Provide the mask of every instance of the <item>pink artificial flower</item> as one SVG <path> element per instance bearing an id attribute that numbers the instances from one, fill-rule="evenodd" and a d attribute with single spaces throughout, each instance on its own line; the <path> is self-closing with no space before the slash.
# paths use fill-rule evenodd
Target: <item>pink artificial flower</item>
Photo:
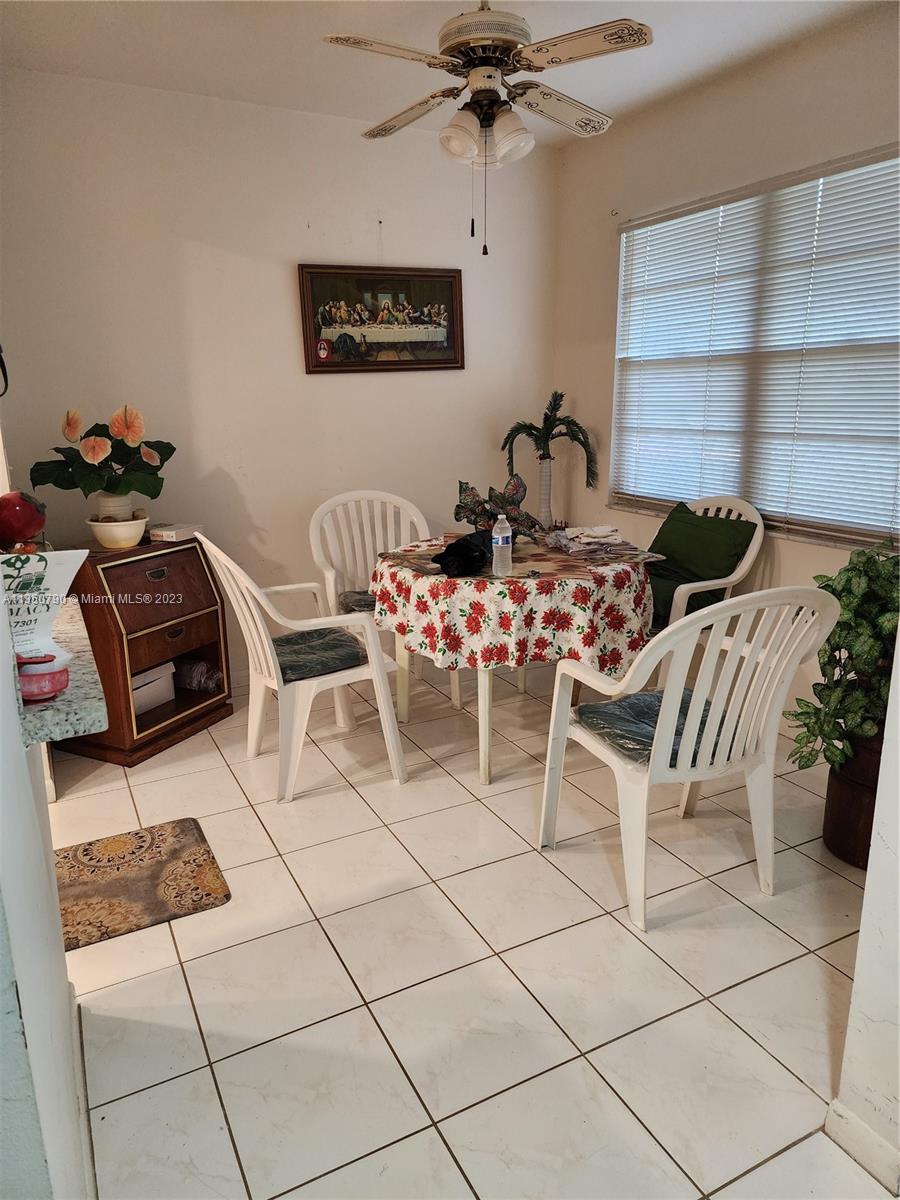
<path id="1" fill-rule="evenodd" d="M 124 440 L 130 447 L 137 447 L 143 439 L 145 430 L 144 418 L 138 410 L 125 405 L 115 411 L 110 419 L 109 426 L 112 437 Z"/>
<path id="2" fill-rule="evenodd" d="M 63 435 L 66 440 L 73 443 L 77 441 L 83 426 L 83 421 L 79 411 L 66 409 L 62 430 Z"/>
<path id="3" fill-rule="evenodd" d="M 159 455 L 156 451 L 142 443 L 140 449 L 141 458 L 149 465 L 155 467 L 160 466 L 161 460 Z"/>
<path id="4" fill-rule="evenodd" d="M 79 445 L 79 452 L 85 461 L 93 465 L 97 465 L 107 458 L 112 448 L 111 442 L 108 438 L 94 436 L 83 438 Z"/>

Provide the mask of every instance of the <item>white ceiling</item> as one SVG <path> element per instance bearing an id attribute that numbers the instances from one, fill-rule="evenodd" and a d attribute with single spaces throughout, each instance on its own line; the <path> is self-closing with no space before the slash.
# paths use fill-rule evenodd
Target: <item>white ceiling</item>
<path id="1" fill-rule="evenodd" d="M 440 23 L 477 3 L 439 0 L 293 0 L 284 3 L 261 0 L 101 0 L 44 0 L 6 0 L 2 4 L 2 59 L 8 65 L 352 118 L 369 123 L 384 119 L 435 89 L 451 85 L 451 76 L 415 63 L 322 44 L 326 33 L 355 33 L 435 51 Z M 563 67 L 546 74 L 551 85 L 616 117 L 840 17 L 859 7 L 857 0 L 528 0 L 497 0 L 526 18 L 536 39 L 626 16 L 645 22 L 654 30 L 653 46 Z M 560 143 L 569 135 L 536 117 L 531 123 L 543 143 Z M 447 114 L 439 111 L 421 121 L 423 128 L 440 128 Z"/>

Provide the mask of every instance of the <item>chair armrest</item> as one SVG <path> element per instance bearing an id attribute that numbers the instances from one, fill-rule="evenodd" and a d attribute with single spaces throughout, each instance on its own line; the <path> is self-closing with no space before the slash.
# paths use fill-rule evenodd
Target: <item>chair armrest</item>
<path id="1" fill-rule="evenodd" d="M 670 625 L 685 615 L 689 598 L 693 595 L 713 590 L 730 588 L 734 583 L 739 582 L 746 572 L 738 570 L 727 577 L 682 584 L 677 587 L 674 592 L 668 623 Z"/>
<path id="2" fill-rule="evenodd" d="M 627 675 L 623 679 L 613 680 L 595 669 L 583 663 L 573 659 L 561 659 L 557 666 L 557 688 L 561 677 L 569 677 L 585 686 L 611 697 L 621 694 Z"/>
<path id="3" fill-rule="evenodd" d="M 325 609 L 322 588 L 318 582 L 303 582 L 290 584 L 278 585 L 262 588 L 261 591 L 267 595 L 280 594 L 292 592 L 307 592 L 312 594 L 316 605 L 317 612 L 322 613 Z"/>

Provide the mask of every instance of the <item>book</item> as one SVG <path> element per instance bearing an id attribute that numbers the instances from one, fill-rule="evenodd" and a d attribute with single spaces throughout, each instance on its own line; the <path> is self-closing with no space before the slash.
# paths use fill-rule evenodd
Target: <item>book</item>
<path id="1" fill-rule="evenodd" d="M 149 537 L 151 542 L 178 542 L 192 538 L 195 532 L 203 530 L 203 526 L 191 523 L 185 524 L 160 523 L 149 526 Z"/>

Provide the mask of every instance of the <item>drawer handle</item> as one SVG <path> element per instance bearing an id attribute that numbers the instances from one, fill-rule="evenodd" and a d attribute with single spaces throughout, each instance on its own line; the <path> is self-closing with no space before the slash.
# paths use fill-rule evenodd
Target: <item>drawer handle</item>
<path id="1" fill-rule="evenodd" d="M 177 640 L 183 636 L 185 632 L 185 626 L 180 626 L 176 628 L 168 630 L 165 635 L 167 640 L 172 641 Z"/>
<path id="2" fill-rule="evenodd" d="M 147 579 L 153 581 L 160 581 L 166 579 L 168 572 L 168 568 L 164 566 L 150 569 L 145 572 Z"/>

